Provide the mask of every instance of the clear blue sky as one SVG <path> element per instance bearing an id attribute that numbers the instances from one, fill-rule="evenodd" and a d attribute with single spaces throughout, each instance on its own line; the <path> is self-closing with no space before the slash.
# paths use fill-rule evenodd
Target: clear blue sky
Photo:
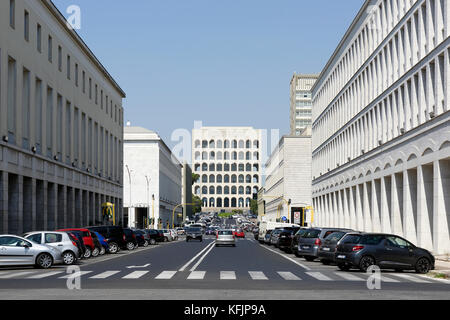
<path id="1" fill-rule="evenodd" d="M 157 131 L 170 147 L 174 144 L 169 140 L 173 130 L 180 128 L 192 129 L 195 120 L 201 120 L 205 126 L 251 126 L 263 129 L 280 129 L 281 134 L 289 133 L 289 83 L 293 73 L 320 73 L 365 0 L 158 0 L 113 1 L 109 0 L 53 0 L 56 6 L 67 16 L 66 7 L 75 4 L 81 7 L 81 30 L 77 31 L 128 96 L 124 102 L 125 120 L 130 120 L 132 124 Z"/>

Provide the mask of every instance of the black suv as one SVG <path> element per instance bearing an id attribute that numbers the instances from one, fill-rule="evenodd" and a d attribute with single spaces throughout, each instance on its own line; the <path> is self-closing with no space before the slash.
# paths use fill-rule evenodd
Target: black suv
<path id="1" fill-rule="evenodd" d="M 154 245 L 158 243 L 156 242 L 164 242 L 165 238 L 163 233 L 161 231 L 152 229 L 143 229 L 142 231 L 147 234 L 148 240 L 150 245 Z"/>
<path id="2" fill-rule="evenodd" d="M 203 235 L 202 228 L 194 227 L 190 228 L 189 227 L 186 231 L 186 242 L 188 242 L 191 240 L 199 240 L 201 243 L 203 239 L 202 236 Z"/>
<path id="3" fill-rule="evenodd" d="M 86 229 L 97 232 L 103 236 L 109 245 L 109 252 L 114 254 L 120 251 L 120 248 L 126 247 L 126 237 L 123 228 L 119 226 L 97 226 L 93 227 L 87 227 Z"/>
<path id="4" fill-rule="evenodd" d="M 125 245 L 121 248 L 126 249 L 127 249 L 130 251 L 136 249 L 138 246 L 138 241 L 136 235 L 132 229 L 127 228 L 123 228 L 123 229 L 125 236 Z"/>
<path id="5" fill-rule="evenodd" d="M 281 230 L 281 231 L 278 237 L 278 242 L 276 246 L 280 249 L 287 252 L 288 253 L 290 253 L 292 241 L 294 236 L 300 228 L 301 227 L 286 227 Z"/>

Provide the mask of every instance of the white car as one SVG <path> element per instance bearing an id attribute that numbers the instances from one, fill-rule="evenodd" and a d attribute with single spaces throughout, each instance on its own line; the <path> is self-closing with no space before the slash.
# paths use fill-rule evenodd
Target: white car
<path id="1" fill-rule="evenodd" d="M 166 242 L 173 241 L 173 237 L 171 231 L 168 229 L 162 229 L 161 231 L 163 232 L 164 236 L 164 241 Z"/>
<path id="2" fill-rule="evenodd" d="M 0 235 L 0 266 L 12 266 L 31 265 L 39 268 L 46 269 L 50 268 L 54 264 L 62 263 L 62 252 L 57 249 L 47 245 L 39 244 L 33 241 L 29 240 L 13 235 Z"/>
<path id="3" fill-rule="evenodd" d="M 218 230 L 217 233 L 215 246 L 217 247 L 221 245 L 232 245 L 234 248 L 236 245 L 235 240 L 235 236 L 233 230 L 225 229 L 227 230 Z"/>
<path id="4" fill-rule="evenodd" d="M 177 230 L 173 229 L 171 229 L 169 230 L 172 236 L 173 241 L 174 240 L 178 240 L 178 234 Z"/>
<path id="5" fill-rule="evenodd" d="M 23 236 L 25 239 L 33 241 L 39 244 L 47 245 L 55 248 L 62 252 L 62 259 L 65 265 L 71 265 L 76 262 L 79 255 L 79 251 L 77 246 L 72 241 L 69 236 L 66 232 L 41 231 L 39 232 L 33 232 L 27 233 Z"/>

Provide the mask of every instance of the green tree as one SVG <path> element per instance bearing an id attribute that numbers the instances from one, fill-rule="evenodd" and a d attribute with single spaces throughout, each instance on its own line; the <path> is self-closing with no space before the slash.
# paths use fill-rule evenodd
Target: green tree
<path id="1" fill-rule="evenodd" d="M 258 204 L 257 200 L 252 199 L 250 203 L 250 207 L 253 214 L 257 215 L 258 213 Z"/>
<path id="2" fill-rule="evenodd" d="M 202 211 L 202 202 L 201 198 L 195 195 L 192 195 L 192 203 L 196 204 L 192 207 L 192 210 L 193 214 L 197 213 Z"/>
<path id="3" fill-rule="evenodd" d="M 195 173 L 192 173 L 192 185 L 193 185 L 200 179 L 200 175 Z"/>

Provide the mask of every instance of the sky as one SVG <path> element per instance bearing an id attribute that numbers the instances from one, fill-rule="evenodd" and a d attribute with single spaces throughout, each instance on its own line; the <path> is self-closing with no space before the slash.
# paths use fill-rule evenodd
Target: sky
<path id="1" fill-rule="evenodd" d="M 76 5 L 81 8 L 81 28 L 77 32 L 128 96 L 123 102 L 125 122 L 130 121 L 132 126 L 139 126 L 156 131 L 171 148 L 177 143 L 170 138 L 175 129 L 192 129 L 195 121 L 202 121 L 204 126 L 251 126 L 265 130 L 280 129 L 280 135 L 289 134 L 289 85 L 293 73 L 320 73 L 363 4 L 364 0 L 156 0 L 113 1 L 109 0 L 52 0 L 65 17 L 71 16 L 66 11 L 69 6 Z"/>

